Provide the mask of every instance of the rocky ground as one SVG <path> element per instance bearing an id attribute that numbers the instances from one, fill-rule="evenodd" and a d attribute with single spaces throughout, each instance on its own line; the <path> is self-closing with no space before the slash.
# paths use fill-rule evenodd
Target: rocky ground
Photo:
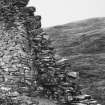
<path id="1" fill-rule="evenodd" d="M 105 18 L 93 18 L 95 19 L 90 19 L 78 22 L 72 23 L 67 24 L 59 26 L 51 27 L 44 30 L 50 35 L 49 39 L 52 40 L 52 44 L 56 49 L 57 53 L 56 54 L 68 59 L 68 61 L 69 63 L 70 61 L 72 70 L 73 70 L 80 73 L 80 78 L 78 82 L 79 82 L 82 87 L 83 85 L 83 92 L 91 95 L 96 99 L 103 105 L 105 104 L 105 64 Z"/>

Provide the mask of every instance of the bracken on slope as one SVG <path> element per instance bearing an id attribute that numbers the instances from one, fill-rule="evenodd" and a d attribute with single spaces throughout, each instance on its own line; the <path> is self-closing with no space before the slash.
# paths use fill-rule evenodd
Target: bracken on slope
<path id="1" fill-rule="evenodd" d="M 78 81 L 80 85 L 81 85 L 85 88 L 83 89 L 85 93 L 89 93 L 90 94 L 101 103 L 104 105 L 105 103 L 105 92 L 104 94 L 105 88 L 105 80 L 104 82 L 105 74 L 105 56 L 104 51 L 105 53 L 105 46 L 104 48 L 105 42 L 105 29 L 104 31 L 105 25 L 105 18 L 92 18 L 94 19 L 90 19 L 72 23 L 70 23 L 62 25 L 49 28 L 45 30 L 49 35 L 49 39 L 52 40 L 52 44 L 56 50 L 56 53 L 62 57 L 68 59 L 68 62 L 71 64 L 72 70 L 80 73 L 80 80 Z"/>

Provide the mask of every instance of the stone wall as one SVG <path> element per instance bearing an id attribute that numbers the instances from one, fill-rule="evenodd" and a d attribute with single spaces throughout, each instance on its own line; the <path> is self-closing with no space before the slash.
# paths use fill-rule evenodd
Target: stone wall
<path id="1" fill-rule="evenodd" d="M 78 105 L 98 105 L 97 103 L 91 96 L 87 95 L 83 95 L 80 90 L 78 84 L 75 83 L 76 78 L 78 77 L 78 73 L 74 72 L 71 70 L 67 69 L 69 65 L 64 63 L 58 64 L 56 58 L 54 58 L 54 48 L 50 46 L 49 41 L 46 37 L 46 35 L 41 28 L 41 16 L 38 16 L 34 15 L 35 9 L 34 7 L 26 7 L 27 4 L 29 0 L 2 0 L 0 3 L 1 3 L 0 12 L 0 74 L 0 85 L 4 85 L 5 86 L 0 88 L 1 89 L 7 89 L 4 87 L 8 87 L 8 89 L 13 87 L 14 91 L 17 88 L 18 88 L 18 93 L 23 95 L 25 93 L 24 92 L 19 90 L 21 86 L 25 88 L 27 87 L 23 85 L 28 81 L 28 85 L 32 85 L 29 92 L 32 97 L 32 92 L 39 92 L 39 94 L 42 92 L 44 96 L 50 97 L 54 100 L 63 105 L 65 104 Z M 14 88 L 17 84 L 19 86 L 18 87 Z M 22 105 L 24 104 L 19 104 Z"/>
<path id="2" fill-rule="evenodd" d="M 36 34 L 40 33 L 40 30 L 43 30 L 41 29 L 37 29 L 41 27 L 41 25 L 40 20 L 38 16 L 35 17 L 34 14 L 35 8 L 33 7 L 26 7 L 28 0 L 22 0 L 20 1 L 16 0 L 12 1 L 6 0 L 2 0 L 0 3 L 1 4 L 0 11 L 0 84 L 4 83 L 13 84 L 19 81 L 25 81 L 25 78 L 29 78 L 32 77 L 34 69 L 35 69 L 33 66 L 33 58 L 31 45 L 31 33 L 36 32 Z M 32 24 L 34 24 L 34 28 L 33 26 Z"/>

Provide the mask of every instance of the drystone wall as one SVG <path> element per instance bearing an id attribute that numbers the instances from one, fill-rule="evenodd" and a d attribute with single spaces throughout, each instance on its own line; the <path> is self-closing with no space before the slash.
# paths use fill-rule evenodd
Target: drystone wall
<path id="1" fill-rule="evenodd" d="M 34 16 L 35 7 L 26 7 L 28 0 L 20 0 L 22 1 L 14 0 L 1 0 L 0 2 L 1 6 L 0 11 L 0 52 L 1 56 L 0 60 L 1 74 L 0 79 L 1 83 L 8 82 L 8 83 L 10 82 L 14 83 L 19 81 L 19 79 L 22 81 L 24 81 L 26 76 L 32 76 L 34 70 L 33 65 L 33 58 L 32 53 L 31 42 L 32 36 L 31 38 L 31 33 L 36 32 L 33 34 L 38 34 L 43 29 L 37 29 L 41 27 L 40 18 L 40 16 Z M 34 28 L 33 26 L 32 24 L 34 24 Z M 24 74 L 26 73 L 27 75 Z M 29 30 L 30 29 L 32 30 Z M 26 77 L 27 78 L 29 77 Z M 13 79 L 15 80 L 12 80 Z"/>
<path id="2" fill-rule="evenodd" d="M 46 36 L 48 35 L 42 31 L 41 26 L 41 17 L 39 16 L 34 15 L 35 9 L 34 7 L 26 7 L 29 1 L 30 0 L 1 0 L 0 3 L 0 86 L 2 90 L 4 84 L 4 88 L 9 87 L 13 89 L 19 94 L 23 94 L 25 92 L 20 92 L 20 87 L 27 87 L 25 84 L 30 85 L 30 89 L 29 94 L 24 94 L 32 97 L 33 93 L 37 93 L 37 95 L 42 95 L 45 97 L 49 97 L 53 100 L 57 100 L 58 104 L 82 105 L 98 105 L 97 103 L 91 96 L 87 95 L 82 95 L 81 91 L 76 83 L 77 75 L 77 73 L 72 71 L 68 69 L 69 65 L 64 63 L 59 64 L 55 63 L 58 61 L 54 58 L 54 48 L 50 46 L 49 41 Z M 31 103 L 27 105 L 35 105 Z M 22 105 L 24 104 L 19 104 Z"/>
<path id="3" fill-rule="evenodd" d="M 1 1 L 0 16 L 0 51 L 1 55 L 0 60 L 1 76 L 0 80 L 2 85 L 2 81 L 4 83 L 12 84 L 19 81 L 19 78 L 22 82 L 24 80 L 24 76 L 23 76 L 25 71 L 30 71 L 30 70 L 32 63 L 32 59 L 29 47 L 29 42 L 27 32 L 24 26 L 22 19 L 18 19 L 20 18 L 19 13 L 19 7 L 15 6 L 17 7 L 12 6 L 12 2 L 7 1 L 3 0 Z"/>

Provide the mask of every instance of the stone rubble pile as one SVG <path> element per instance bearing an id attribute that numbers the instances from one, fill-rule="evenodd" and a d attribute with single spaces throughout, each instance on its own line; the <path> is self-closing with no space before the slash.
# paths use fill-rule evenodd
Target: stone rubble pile
<path id="1" fill-rule="evenodd" d="M 15 79 L 15 83 L 17 83 L 16 81 L 16 77 L 20 79 L 19 80 L 23 83 L 21 85 L 27 83 L 25 84 L 31 85 L 30 88 L 31 97 L 33 92 L 38 92 L 39 94 L 49 98 L 58 102 L 58 104 L 67 105 L 67 104 L 74 105 L 99 105 L 90 95 L 86 95 L 82 94 L 81 90 L 77 83 L 76 84 L 76 80 L 78 77 L 78 73 L 72 71 L 72 70 L 66 68 L 70 68 L 70 64 L 61 63 L 57 63 L 57 59 L 53 56 L 55 56 L 55 51 L 53 47 L 51 45 L 49 39 L 48 41 L 48 36 L 43 30 L 41 27 L 41 16 L 37 15 L 36 17 L 33 13 L 37 10 L 33 7 L 26 7 L 27 4 L 29 0 L 1 0 L 0 3 L 0 21 L 5 21 L 6 27 L 10 29 L 11 28 L 19 26 L 17 30 L 22 30 L 23 28 L 25 32 L 26 30 L 27 37 L 20 33 L 18 38 L 21 44 L 21 40 L 24 42 L 28 42 L 24 44 L 24 48 L 22 45 L 18 44 L 18 52 L 21 52 L 21 55 L 29 55 L 28 57 L 26 56 L 18 58 L 21 60 L 18 62 L 22 61 L 19 66 L 25 65 L 23 68 L 22 66 L 20 71 L 17 70 L 17 62 L 11 70 L 10 69 L 9 71 L 7 66 L 6 71 L 6 72 L 12 75 L 8 75 L 13 78 L 14 77 Z M 12 70 L 12 69 L 16 68 L 16 71 Z M 19 53 L 14 53 L 15 55 Z M 21 78 L 18 76 L 21 75 Z M 26 48 L 27 43 L 28 45 Z M 24 39 L 26 40 L 22 40 L 22 39 Z M 8 81 L 8 80 L 9 79 L 5 80 Z M 19 87 L 21 87 L 20 84 Z"/>

